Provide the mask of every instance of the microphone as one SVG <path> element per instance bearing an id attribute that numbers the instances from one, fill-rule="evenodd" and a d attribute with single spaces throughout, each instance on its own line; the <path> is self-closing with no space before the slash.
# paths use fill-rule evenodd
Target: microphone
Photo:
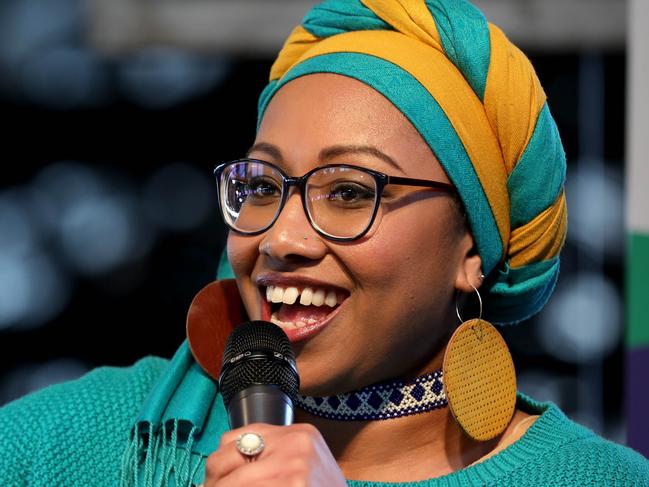
<path id="1" fill-rule="evenodd" d="M 294 411 L 293 403 L 299 390 L 299 377 L 297 372 L 294 354 L 287 336 L 281 328 L 274 324 L 263 321 L 251 321 L 237 326 L 230 335 L 224 349 L 219 385 L 228 414 L 231 430 L 255 422 L 261 422 L 276 425 L 289 425 L 293 423 Z"/>

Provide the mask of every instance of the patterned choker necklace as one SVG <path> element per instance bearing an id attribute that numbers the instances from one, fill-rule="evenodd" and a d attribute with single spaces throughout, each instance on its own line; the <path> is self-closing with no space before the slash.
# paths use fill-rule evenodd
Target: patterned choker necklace
<path id="1" fill-rule="evenodd" d="M 444 391 L 442 369 L 408 381 L 398 380 L 383 382 L 365 387 L 359 390 L 337 395 L 321 397 L 303 396 L 298 396 L 296 405 L 303 410 L 313 415 L 333 420 L 350 421 L 383 420 L 421 413 L 446 406 L 447 400 Z"/>

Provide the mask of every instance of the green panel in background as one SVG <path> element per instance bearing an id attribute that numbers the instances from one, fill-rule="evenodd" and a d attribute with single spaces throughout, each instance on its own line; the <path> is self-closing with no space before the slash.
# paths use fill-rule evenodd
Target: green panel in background
<path id="1" fill-rule="evenodd" d="M 627 301 L 628 307 L 627 334 L 627 347 L 636 347 L 649 345 L 649 234 L 635 233 L 631 232 L 629 238 L 627 260 Z"/>

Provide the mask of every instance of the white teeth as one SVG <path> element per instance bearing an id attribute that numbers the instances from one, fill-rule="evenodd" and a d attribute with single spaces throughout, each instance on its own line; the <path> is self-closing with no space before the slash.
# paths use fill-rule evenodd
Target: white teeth
<path id="1" fill-rule="evenodd" d="M 284 289 L 278 286 L 275 286 L 273 290 L 273 295 L 272 293 L 271 301 L 274 303 L 281 303 L 283 299 L 284 291 Z"/>
<path id="2" fill-rule="evenodd" d="M 319 289 L 314 292 L 312 300 L 312 304 L 319 307 L 323 305 L 325 301 L 325 291 L 321 289 Z"/>
<path id="3" fill-rule="evenodd" d="M 266 298 L 267 302 L 271 302 L 274 288 L 275 287 L 271 285 L 266 288 Z"/>
<path id="4" fill-rule="evenodd" d="M 295 287 L 289 287 L 284 291 L 283 298 L 282 302 L 290 305 L 294 304 L 297 299 L 299 292 L 297 288 Z"/>
<path id="5" fill-rule="evenodd" d="M 271 316 L 271 317 L 270 321 L 275 324 L 285 329 L 289 329 L 296 328 L 296 324 L 289 322 L 282 322 L 277 316 L 277 312 L 274 312 Z"/>
<path id="6" fill-rule="evenodd" d="M 299 296 L 299 303 L 304 306 L 314 305 L 319 307 L 325 304 L 330 307 L 335 307 L 338 303 L 338 299 L 336 291 L 332 290 L 327 291 L 323 289 L 315 289 L 307 287 L 302 290 L 296 287 L 289 287 L 285 288 L 278 286 L 268 285 L 265 292 L 267 302 L 278 303 L 283 303 L 291 305 L 296 303 Z"/>
<path id="7" fill-rule="evenodd" d="M 317 320 L 312 319 L 308 319 L 306 322 L 300 321 L 294 323 L 292 322 L 285 322 L 281 321 L 278 317 L 277 312 L 273 312 L 271 316 L 270 321 L 275 324 L 286 330 L 287 329 L 297 329 L 302 328 L 308 325 L 313 325 L 317 323 Z"/>
<path id="8" fill-rule="evenodd" d="M 313 289 L 309 288 L 305 288 L 302 292 L 300 298 L 300 304 L 303 305 L 308 306 L 312 304 L 312 300 L 314 293 Z"/>

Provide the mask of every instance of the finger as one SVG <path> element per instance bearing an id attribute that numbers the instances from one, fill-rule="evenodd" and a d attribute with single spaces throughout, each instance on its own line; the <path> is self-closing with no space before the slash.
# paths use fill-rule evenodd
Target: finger
<path id="1" fill-rule="evenodd" d="M 206 463 L 206 479 L 214 480 L 223 478 L 233 471 L 243 467 L 250 462 L 248 458 L 237 449 L 234 443 L 229 443 L 222 446 L 208 457 Z M 259 459 L 262 455 L 267 456 L 267 452 L 263 451 L 254 458 Z"/>
<path id="2" fill-rule="evenodd" d="M 269 445 L 268 440 L 270 437 L 270 444 L 276 443 L 273 439 L 278 437 L 278 428 L 270 425 L 254 424 L 246 427 L 233 430 L 224 434 L 221 439 L 221 444 L 218 450 L 211 454 L 208 458 L 206 464 L 206 472 L 207 478 L 214 479 L 220 479 L 224 477 L 234 470 L 243 466 L 251 459 L 237 449 L 236 442 L 237 438 L 241 435 L 247 433 L 254 432 L 263 438 L 265 446 L 261 453 L 255 456 L 255 460 L 267 457 L 272 449 Z"/>
<path id="3" fill-rule="evenodd" d="M 214 459 L 209 458 L 206 467 L 206 474 L 204 483 L 204 487 L 215 487 L 240 486 L 241 479 L 245 479 L 245 485 L 248 486 L 259 480 L 267 477 L 269 469 L 265 468 L 266 466 L 259 467 L 260 461 L 257 460 L 249 462 L 244 459 L 236 460 L 228 464 L 221 464 L 215 463 L 220 459 L 217 457 Z"/>
<path id="4" fill-rule="evenodd" d="M 280 430 L 284 426 L 277 426 L 264 423 L 252 423 L 252 424 L 228 431 L 223 434 L 220 439 L 219 447 L 230 443 L 234 443 L 239 436 L 245 433 L 254 433 L 266 438 L 266 436 Z"/>
<path id="5" fill-rule="evenodd" d="M 295 481 L 302 480 L 302 485 L 306 485 L 306 480 L 309 474 L 309 468 L 307 460 L 303 458 L 293 458 L 282 461 L 269 457 L 262 460 L 258 460 L 248 463 L 242 467 L 234 470 L 222 478 L 218 479 L 218 483 L 213 483 L 219 487 L 239 487 L 243 485 L 248 486 L 267 486 L 276 485 L 285 487 L 289 485 L 294 485 Z M 206 480 L 205 487 L 212 487 L 211 481 Z"/>

